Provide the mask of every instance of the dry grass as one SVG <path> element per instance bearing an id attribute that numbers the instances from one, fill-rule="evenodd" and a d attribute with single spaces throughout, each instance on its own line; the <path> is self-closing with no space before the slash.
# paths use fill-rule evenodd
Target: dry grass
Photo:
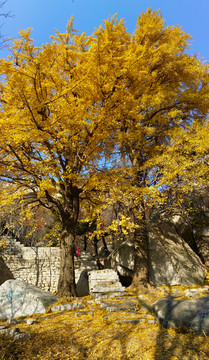
<path id="1" fill-rule="evenodd" d="M 167 330 L 156 324 L 149 324 L 147 319 L 153 319 L 152 315 L 146 314 L 143 308 L 138 307 L 138 314 L 123 311 L 111 313 L 100 309 L 98 305 L 92 304 L 87 304 L 88 297 L 86 300 L 86 307 L 80 311 L 66 311 L 62 313 L 49 313 L 40 315 L 36 315 L 37 323 L 32 325 L 26 325 L 26 319 L 19 319 L 18 324 L 12 327 L 19 327 L 21 331 L 30 334 L 30 338 L 14 341 L 12 338 L 0 337 L 0 360 L 9 360 L 13 359 L 30 360 L 36 359 L 49 360 L 62 360 L 66 359 L 73 360 L 107 360 L 111 359 L 132 360 L 136 359 L 147 360 L 204 360 L 209 359 L 209 337 L 204 336 L 198 336 L 191 332 L 184 329 L 171 329 Z M 158 291 L 154 291 L 144 295 L 144 299 L 151 303 L 156 299 L 160 297 L 165 289 Z M 131 323 L 123 323 L 124 319 L 138 318 L 146 318 L 144 322 L 135 324 Z M 113 303 L 120 301 L 119 299 L 113 299 Z M 88 311 L 88 313 L 82 313 L 83 310 Z M 132 298 L 137 295 L 132 293 Z"/>

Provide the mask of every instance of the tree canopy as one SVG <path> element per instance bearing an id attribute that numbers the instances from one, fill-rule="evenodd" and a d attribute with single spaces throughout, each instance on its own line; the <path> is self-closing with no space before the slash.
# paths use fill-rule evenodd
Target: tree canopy
<path id="1" fill-rule="evenodd" d="M 12 55 L 0 62 L 1 83 L 0 88 L 1 111 L 0 116 L 0 178 L 2 182 L 0 204 L 3 210 L 13 202 L 29 214 L 30 208 L 39 205 L 46 207 L 57 214 L 62 225 L 61 248 L 61 269 L 58 290 L 61 295 L 76 295 L 73 268 L 75 230 L 79 214 L 80 201 L 102 199 L 102 206 L 109 202 L 124 201 L 130 209 L 135 227 L 136 250 L 144 243 L 142 254 L 146 254 L 146 237 L 144 233 L 144 198 L 158 193 L 162 175 L 168 181 L 170 175 L 178 171 L 177 161 L 171 161 L 173 157 L 177 160 L 178 155 L 168 151 L 175 137 L 189 137 L 189 127 L 204 126 L 208 112 L 208 66 L 200 59 L 187 53 L 190 37 L 178 26 L 166 27 L 162 15 L 149 9 L 139 16 L 134 33 L 129 35 L 122 20 L 118 20 L 116 16 L 107 20 L 92 35 L 78 34 L 73 28 L 73 20 L 67 24 L 66 33 L 61 33 L 57 31 L 51 42 L 37 48 L 31 38 L 31 30 L 21 31 L 10 50 Z M 170 164 L 166 173 L 163 161 Z M 25 209 L 24 202 L 28 204 Z"/>

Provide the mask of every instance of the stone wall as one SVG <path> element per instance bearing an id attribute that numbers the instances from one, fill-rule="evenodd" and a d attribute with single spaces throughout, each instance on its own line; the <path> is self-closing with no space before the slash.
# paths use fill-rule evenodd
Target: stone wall
<path id="1" fill-rule="evenodd" d="M 23 280 L 29 283 L 37 286 L 42 289 L 49 291 L 53 293 L 57 291 L 57 287 L 58 283 L 60 266 L 60 247 L 25 247 L 24 245 L 8 236 L 7 240 L 6 247 L 3 251 L 2 256 L 7 266 L 12 273 L 15 279 L 19 280 Z M 83 252 L 79 258 L 75 257 L 74 261 L 75 269 L 75 279 L 77 286 L 77 290 L 79 294 L 84 292 L 83 291 L 86 286 L 84 279 L 83 281 L 84 269 L 86 272 L 98 269 L 96 259 L 87 252 Z"/>
<path id="2" fill-rule="evenodd" d="M 12 273 L 15 279 L 20 279 L 37 286 L 48 291 L 52 292 L 56 292 L 58 283 L 60 264 L 60 249 L 57 247 L 27 247 L 11 238 L 8 238 L 6 247 L 2 254 L 4 260 L 6 264 Z"/>

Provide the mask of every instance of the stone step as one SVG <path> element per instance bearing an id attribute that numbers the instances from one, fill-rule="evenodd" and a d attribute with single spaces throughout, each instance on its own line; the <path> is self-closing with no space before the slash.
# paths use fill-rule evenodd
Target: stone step
<path id="1" fill-rule="evenodd" d="M 4 253 L 7 254 L 19 256 L 21 256 L 23 252 L 25 247 L 24 246 L 24 245 L 19 242 L 10 240 L 8 242 L 7 240 L 6 246 L 4 250 Z"/>
<path id="2" fill-rule="evenodd" d="M 98 266 L 96 262 L 92 262 L 88 261 L 87 263 L 87 261 L 85 262 L 81 261 L 81 266 L 86 268 L 90 267 L 88 268 L 93 268 L 93 266 L 95 270 L 98 269 Z"/>
<path id="3" fill-rule="evenodd" d="M 92 271 L 89 276 L 91 281 L 103 280 L 107 281 L 106 280 L 112 281 L 114 280 L 119 281 L 118 275 L 116 271 L 111 269 L 106 269 L 102 270 Z"/>
<path id="4" fill-rule="evenodd" d="M 99 286 L 90 287 L 90 292 L 97 293 L 104 293 L 108 292 L 106 293 L 117 292 L 123 292 L 125 291 L 125 287 L 124 289 L 123 287 L 119 285 L 120 286 L 101 286 L 97 285 Z"/>
<path id="5" fill-rule="evenodd" d="M 99 303 L 101 308 L 109 311 L 110 310 L 111 312 L 116 311 L 127 311 L 136 312 L 136 303 L 131 301 L 129 301 L 122 303 L 115 303 L 102 300 L 101 299 L 100 303 Z M 147 314 L 146 315 L 147 317 Z"/>
<path id="6" fill-rule="evenodd" d="M 105 281 L 104 280 L 102 281 L 91 281 L 91 287 L 104 286 L 104 287 L 107 286 L 114 286 L 118 284 L 120 284 L 122 286 L 117 279 L 117 281 L 107 281 L 109 280 Z"/>
<path id="7" fill-rule="evenodd" d="M 93 262 L 91 261 L 95 261 L 97 260 L 93 257 L 89 257 L 81 256 L 79 257 L 80 261 L 88 261 Z"/>
<path id="8" fill-rule="evenodd" d="M 122 291 L 118 292 L 114 292 L 106 293 L 108 292 L 102 293 L 94 293 L 92 294 L 94 298 L 99 300 L 100 301 L 102 299 L 111 299 L 116 297 L 120 297 L 124 295 L 125 293 L 126 292 L 121 292 Z M 96 303 L 96 300 L 95 301 Z"/>

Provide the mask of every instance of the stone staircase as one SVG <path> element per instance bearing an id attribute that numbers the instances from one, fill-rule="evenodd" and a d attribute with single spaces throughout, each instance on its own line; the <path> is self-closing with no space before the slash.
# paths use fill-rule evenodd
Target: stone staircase
<path id="1" fill-rule="evenodd" d="M 18 257 L 22 257 L 23 253 L 23 250 L 25 246 L 23 244 L 12 237 L 10 236 L 6 236 L 6 247 L 4 249 L 4 254 L 7 255 L 16 255 Z M 3 235 L 1 238 L 0 236 L 0 240 L 5 237 Z"/>
<path id="2" fill-rule="evenodd" d="M 97 270 L 98 268 L 98 266 L 96 260 L 90 253 L 86 252 L 81 252 L 79 257 L 75 257 L 74 263 L 75 269 L 75 282 L 77 283 L 81 275 L 84 271 L 87 273 L 88 273 L 93 270 Z"/>
<path id="3" fill-rule="evenodd" d="M 125 293 L 125 287 L 122 286 L 119 280 L 119 279 L 118 275 L 116 271 L 111 269 L 105 269 L 103 270 L 98 270 L 90 271 L 88 275 L 89 287 L 89 292 L 95 297 L 110 297 L 108 298 L 119 296 L 123 296 Z"/>

